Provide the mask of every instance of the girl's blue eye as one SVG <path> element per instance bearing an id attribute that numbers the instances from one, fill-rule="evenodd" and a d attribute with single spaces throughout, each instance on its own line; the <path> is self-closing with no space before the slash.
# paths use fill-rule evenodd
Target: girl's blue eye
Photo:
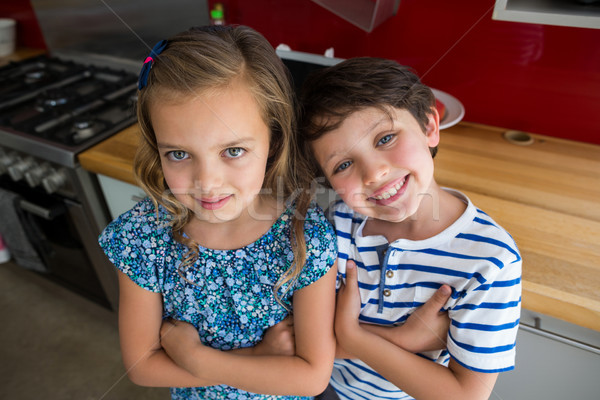
<path id="1" fill-rule="evenodd" d="M 377 144 L 379 145 L 383 145 L 391 141 L 394 135 L 390 134 L 389 134 L 387 135 L 386 135 L 379 140 Z"/>
<path id="2" fill-rule="evenodd" d="M 348 168 L 353 163 L 350 161 L 346 161 L 337 166 L 337 167 L 334 172 L 335 173 L 340 172 Z"/>
<path id="3" fill-rule="evenodd" d="M 171 151 L 168 153 L 168 157 L 172 160 L 176 161 L 180 161 L 186 159 L 188 156 L 187 152 L 179 150 L 175 150 L 177 151 Z"/>
<path id="4" fill-rule="evenodd" d="M 246 151 L 242 148 L 236 147 L 232 148 L 229 148 L 224 151 L 225 157 L 232 158 L 238 158 L 242 156 L 245 152 Z"/>

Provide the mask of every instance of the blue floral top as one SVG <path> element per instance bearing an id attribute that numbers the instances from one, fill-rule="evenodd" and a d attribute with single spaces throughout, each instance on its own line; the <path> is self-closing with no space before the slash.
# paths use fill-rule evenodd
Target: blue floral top
<path id="1" fill-rule="evenodd" d="M 294 260 L 290 241 L 291 220 L 295 207 L 289 207 L 263 236 L 253 243 L 236 250 L 216 250 L 200 247 L 200 256 L 196 263 L 179 273 L 182 255 L 186 253 L 186 247 L 173 239 L 170 225 L 171 215 L 161 206 L 156 210 L 150 199 L 146 198 L 108 225 L 100 237 L 99 243 L 112 263 L 142 288 L 163 295 L 164 316 L 192 323 L 198 330 L 202 343 L 223 350 L 250 347 L 260 342 L 266 329 L 283 320 L 289 312 L 274 298 L 273 287 Z M 294 287 L 285 293 L 286 284 L 280 291 L 282 301 L 290 308 L 293 292 L 318 280 L 331 268 L 337 256 L 335 233 L 318 205 L 311 205 L 307 213 L 304 227 L 307 249 L 307 262 Z M 294 396 L 269 396 L 250 393 L 225 385 L 197 388 L 171 388 L 172 399 L 302 399 Z"/>

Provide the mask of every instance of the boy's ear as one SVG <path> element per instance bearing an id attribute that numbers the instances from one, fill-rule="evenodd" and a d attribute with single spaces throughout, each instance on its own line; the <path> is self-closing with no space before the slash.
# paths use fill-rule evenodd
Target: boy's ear
<path id="1" fill-rule="evenodd" d="M 436 108 L 432 106 L 429 116 L 429 120 L 427 124 L 425 133 L 427 137 L 427 142 L 429 147 L 436 147 L 439 143 L 440 138 L 439 123 L 439 114 Z"/>

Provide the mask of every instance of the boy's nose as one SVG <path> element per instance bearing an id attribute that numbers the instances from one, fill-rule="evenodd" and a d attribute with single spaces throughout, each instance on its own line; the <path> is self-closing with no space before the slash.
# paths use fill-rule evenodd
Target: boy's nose
<path id="1" fill-rule="evenodd" d="M 388 174 L 389 170 L 387 163 L 383 160 L 374 158 L 367 162 L 363 163 L 363 184 L 370 185 L 378 182 L 382 179 Z"/>

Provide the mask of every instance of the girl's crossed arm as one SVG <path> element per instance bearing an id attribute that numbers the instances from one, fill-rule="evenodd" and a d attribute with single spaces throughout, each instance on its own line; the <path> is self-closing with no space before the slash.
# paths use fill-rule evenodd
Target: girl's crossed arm
<path id="1" fill-rule="evenodd" d="M 323 391 L 327 385 L 331 372 L 335 349 L 335 341 L 333 331 L 333 319 L 335 304 L 335 276 L 336 270 L 335 265 L 327 274 L 317 281 L 295 293 L 293 301 L 294 312 L 295 356 L 257 355 L 256 348 L 227 351 L 222 351 L 201 345 L 196 329 L 188 330 L 185 323 L 178 323 L 162 338 L 162 344 L 168 352 L 168 356 L 161 347 L 160 331 L 162 322 L 162 304 L 160 295 L 148 292 L 140 288 L 125 275 L 119 274 L 122 294 L 120 316 L 121 345 L 125 364 L 133 381 L 141 385 L 186 387 L 226 384 L 249 392 L 285 395 L 315 395 Z"/>

